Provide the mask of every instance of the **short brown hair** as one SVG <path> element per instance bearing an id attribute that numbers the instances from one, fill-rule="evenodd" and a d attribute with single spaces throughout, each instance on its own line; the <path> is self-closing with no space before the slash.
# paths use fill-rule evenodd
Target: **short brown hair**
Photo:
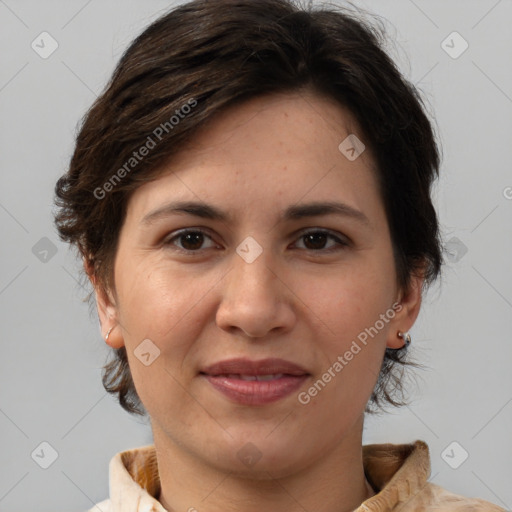
<path id="1" fill-rule="evenodd" d="M 370 24 L 348 9 L 300 6 L 292 0 L 193 0 L 172 10 L 153 23 L 133 41 L 120 60 L 105 90 L 86 114 L 76 139 L 76 145 L 68 172 L 56 183 L 56 203 L 59 208 L 55 219 L 61 239 L 75 245 L 103 289 L 114 289 L 112 269 L 120 230 L 130 195 L 140 184 L 154 178 L 160 166 L 183 147 L 205 123 L 227 108 L 260 95 L 308 90 L 335 100 L 354 115 L 376 160 L 379 185 L 390 229 L 399 285 L 406 290 L 416 271 L 425 276 L 425 284 L 430 284 L 440 273 L 442 258 L 437 216 L 430 197 L 432 183 L 438 175 L 439 154 L 432 128 L 417 90 L 402 75 L 383 49 L 384 31 L 380 23 Z M 372 405 L 404 405 L 397 397 L 403 391 L 401 375 L 404 365 L 413 364 L 406 357 L 406 350 L 387 350 L 378 380 L 367 407 L 367 412 L 373 412 Z M 146 413 L 135 390 L 124 347 L 114 351 L 114 359 L 104 367 L 103 382 L 106 390 L 117 395 L 121 406 L 131 413 Z M 149 138 L 156 143 L 142 159 L 135 158 L 134 151 L 149 145 Z"/>

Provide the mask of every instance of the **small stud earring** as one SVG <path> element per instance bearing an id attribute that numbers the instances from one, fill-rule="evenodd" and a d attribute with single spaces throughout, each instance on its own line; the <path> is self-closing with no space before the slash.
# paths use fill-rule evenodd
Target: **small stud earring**
<path id="1" fill-rule="evenodd" d="M 408 333 L 403 333 L 399 331 L 397 334 L 398 336 L 404 340 L 404 344 L 401 348 L 401 349 L 406 348 L 409 346 L 412 340 L 411 335 Z"/>
<path id="2" fill-rule="evenodd" d="M 110 334 L 114 327 L 111 327 L 108 331 L 105 337 L 105 341 L 108 341 L 108 339 L 110 335 Z"/>

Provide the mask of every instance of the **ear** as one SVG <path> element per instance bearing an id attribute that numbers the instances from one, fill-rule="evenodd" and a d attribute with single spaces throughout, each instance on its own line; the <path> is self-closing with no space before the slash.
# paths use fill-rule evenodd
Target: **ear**
<path id="1" fill-rule="evenodd" d="M 84 259 L 84 268 L 94 288 L 98 315 L 100 321 L 102 337 L 109 346 L 116 349 L 124 346 L 124 341 L 118 319 L 118 312 L 114 300 L 111 296 L 100 284 L 96 276 L 88 263 Z"/>
<path id="2" fill-rule="evenodd" d="M 402 290 L 401 296 L 397 301 L 393 307 L 396 313 L 392 321 L 392 325 L 388 333 L 387 348 L 398 349 L 404 345 L 404 341 L 398 336 L 398 332 L 407 333 L 412 327 L 417 318 L 420 310 L 422 299 L 422 288 L 424 280 L 424 276 L 412 276 L 407 290 Z"/>

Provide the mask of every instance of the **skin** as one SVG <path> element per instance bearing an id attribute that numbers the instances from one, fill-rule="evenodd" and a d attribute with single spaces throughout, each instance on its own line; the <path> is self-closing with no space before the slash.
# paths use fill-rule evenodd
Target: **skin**
<path id="1" fill-rule="evenodd" d="M 414 277 L 407 292 L 398 288 L 389 229 L 375 177 L 374 161 L 368 147 L 355 161 L 349 161 L 337 147 L 352 132 L 365 141 L 350 111 L 329 100 L 305 91 L 297 94 L 264 96 L 224 112 L 197 134 L 192 143 L 164 167 L 158 178 L 139 187 L 130 199 L 114 264 L 115 290 L 104 290 L 93 278 L 103 334 L 113 327 L 107 343 L 114 349 L 125 345 L 136 389 L 150 417 L 162 488 L 159 500 L 168 510 L 249 511 L 301 511 L 334 512 L 353 510 L 374 493 L 365 478 L 362 461 L 362 432 L 365 406 L 374 388 L 386 347 L 399 348 L 404 342 L 396 333 L 410 330 L 420 310 L 422 278 Z M 296 392 L 276 402 L 261 406 L 236 405 L 197 375 L 203 366 L 234 357 L 262 358 L 279 357 L 301 365 L 312 375 L 299 391 L 307 390 L 351 345 L 359 333 L 376 322 L 397 301 L 402 308 L 307 405 L 299 403 Z M 367 225 L 347 216 L 328 215 L 289 221 L 280 220 L 279 213 L 290 205 L 331 200 L 342 202 L 362 212 L 368 219 Z M 181 214 L 161 217 L 146 225 L 140 221 L 149 213 L 173 200 L 193 200 L 211 204 L 233 215 L 232 220 L 225 222 Z M 147 367 L 133 353 L 143 339 L 151 339 L 161 354 Z M 248 264 L 235 250 L 250 235 L 264 250 L 256 260 Z M 303 232 L 325 229 L 350 245 L 339 245 L 334 238 L 317 238 L 308 243 Z M 237 454 L 247 443 L 261 458 L 251 466 L 244 464 Z M 181 228 L 203 229 L 206 236 L 188 241 L 174 235 Z"/>

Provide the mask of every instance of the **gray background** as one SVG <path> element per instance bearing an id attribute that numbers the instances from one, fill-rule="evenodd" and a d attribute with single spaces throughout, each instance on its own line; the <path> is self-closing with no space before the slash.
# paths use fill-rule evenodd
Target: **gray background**
<path id="1" fill-rule="evenodd" d="M 105 84 L 121 54 L 133 37 L 172 5 L 169 1 L 30 1 L 0 0 L 1 65 L 0 70 L 0 222 L 2 227 L 0 297 L 2 327 L 0 369 L 0 511 L 82 511 L 108 496 L 108 463 L 116 452 L 153 442 L 148 424 L 125 413 L 101 386 L 101 368 L 109 352 L 100 335 L 96 313 L 83 301 L 88 291 L 78 282 L 79 263 L 65 245 L 59 242 L 52 221 L 53 186 L 69 162 L 77 123 Z M 512 345 L 511 341 L 512 285 L 511 259 L 512 249 L 512 2 L 508 0 L 387 0 L 354 2 L 386 18 L 390 37 L 397 42 L 389 48 L 405 75 L 420 87 L 437 122 L 444 153 L 441 179 L 434 193 L 449 258 L 442 283 L 431 290 L 413 331 L 413 355 L 430 369 L 416 372 L 411 385 L 411 405 L 383 416 L 367 419 L 364 443 L 427 440 L 432 456 L 432 481 L 456 493 L 488 499 L 508 509 L 512 508 Z M 30 46 L 43 30 L 49 32 L 60 46 L 45 60 Z M 451 36 L 444 44 L 453 56 L 444 51 L 441 43 L 455 30 L 469 43 L 469 48 L 455 59 L 463 41 Z M 39 445 L 46 440 L 59 454 L 48 470 L 39 465 L 50 462 L 51 450 Z M 464 458 L 464 449 L 470 457 L 456 469 L 451 468 Z"/>

